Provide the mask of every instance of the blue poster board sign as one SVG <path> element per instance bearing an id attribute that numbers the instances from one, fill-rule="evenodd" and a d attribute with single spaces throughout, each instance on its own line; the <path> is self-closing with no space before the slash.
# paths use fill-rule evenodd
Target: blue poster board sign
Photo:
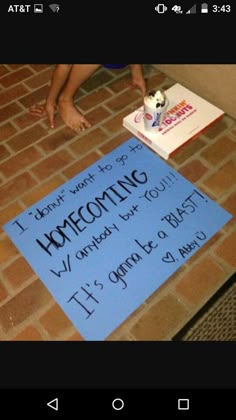
<path id="1" fill-rule="evenodd" d="M 125 143 L 6 224 L 4 229 L 83 337 L 87 340 L 103 340 L 115 329 L 184 263 L 216 233 L 232 216 L 208 197 L 135 138 L 132 138 Z"/>

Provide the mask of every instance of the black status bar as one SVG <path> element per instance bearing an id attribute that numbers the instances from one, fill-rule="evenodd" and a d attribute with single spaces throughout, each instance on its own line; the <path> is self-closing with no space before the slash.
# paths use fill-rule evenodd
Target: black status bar
<path id="1" fill-rule="evenodd" d="M 22 2 L 19 0 L 12 2 L 9 0 L 1 4 L 0 8 L 1 12 L 10 16 L 20 15 L 22 18 L 27 15 L 34 15 L 36 19 L 43 19 L 43 16 L 48 15 L 57 20 L 61 16 L 73 18 L 81 16 L 89 18 L 95 13 L 101 16 L 106 13 L 108 21 L 112 19 L 116 22 L 122 14 L 124 21 L 127 15 L 135 20 L 138 16 L 147 17 L 153 15 L 165 16 L 170 15 L 181 17 L 187 15 L 203 15 L 203 19 L 207 15 L 220 15 L 229 16 L 233 14 L 236 8 L 232 1 L 221 2 L 212 0 L 208 2 L 171 1 L 168 0 L 159 2 L 154 0 L 139 6 L 134 0 L 128 3 L 123 0 L 120 0 L 118 5 L 113 9 L 105 2 L 100 2 L 93 4 L 89 2 L 81 4 L 66 2 L 62 0 L 48 1 Z"/>

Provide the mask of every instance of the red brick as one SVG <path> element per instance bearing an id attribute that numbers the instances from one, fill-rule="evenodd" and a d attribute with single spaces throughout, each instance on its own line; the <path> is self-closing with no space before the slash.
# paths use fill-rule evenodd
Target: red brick
<path id="1" fill-rule="evenodd" d="M 79 160 L 77 160 L 75 164 L 74 164 L 69 167 L 63 172 L 65 176 L 69 179 L 75 176 L 87 168 L 99 159 L 102 157 L 97 153 L 95 152 L 91 152 L 83 158 Z"/>
<path id="2" fill-rule="evenodd" d="M 119 76 L 129 72 L 129 70 L 127 66 L 126 67 L 120 68 L 114 68 L 116 69 L 109 68 L 109 73 L 111 73 L 115 76 Z"/>
<path id="3" fill-rule="evenodd" d="M 236 232 L 233 232 L 218 246 L 215 252 L 216 255 L 225 261 L 232 267 L 236 267 Z"/>
<path id="4" fill-rule="evenodd" d="M 1 226 L 2 225 L 3 225 L 15 217 L 23 211 L 23 209 L 18 203 L 14 203 L 10 205 L 1 210 L 0 215 L 0 231 L 2 231 Z"/>
<path id="5" fill-rule="evenodd" d="M 23 173 L 7 183 L 0 187 L 0 206 L 3 206 L 7 204 L 11 201 L 16 199 L 18 197 L 25 193 L 28 189 L 33 187 L 36 183 L 36 181 L 27 173 Z"/>
<path id="6" fill-rule="evenodd" d="M 191 258 L 187 263 L 186 261 L 186 265 L 194 265 L 196 261 L 198 261 L 201 256 L 204 255 L 208 255 L 215 246 L 220 240 L 222 238 L 223 232 L 220 231 L 215 234 L 214 234 L 212 238 L 210 239 L 204 244 L 199 248 L 195 254 L 191 256 Z"/>
<path id="7" fill-rule="evenodd" d="M 100 106 L 101 107 L 98 107 L 89 112 L 90 113 L 85 114 L 86 119 L 88 119 L 88 120 L 92 126 L 102 122 L 105 119 L 110 116 L 110 113 L 104 108 Z"/>
<path id="8" fill-rule="evenodd" d="M 42 154 L 34 147 L 31 147 L 19 153 L 13 157 L 9 159 L 0 165 L 0 170 L 3 174 L 5 177 L 9 177 L 15 174 L 20 171 L 25 169 L 26 166 L 30 165 L 34 162 L 41 158 Z"/>
<path id="9" fill-rule="evenodd" d="M 147 89 L 148 91 L 154 89 L 160 88 L 160 86 L 166 79 L 166 75 L 160 72 L 157 73 L 159 74 L 156 74 L 148 78 L 147 83 Z"/>
<path id="10" fill-rule="evenodd" d="M 28 326 L 22 331 L 16 335 L 13 339 L 13 341 L 38 341 L 42 340 L 42 337 L 38 330 L 34 327 L 32 326 Z"/>
<path id="11" fill-rule="evenodd" d="M 115 80 L 108 84 L 108 86 L 113 92 L 118 93 L 127 88 L 128 87 L 130 87 L 131 81 L 130 75 L 128 75 L 126 74 L 120 78 Z"/>
<path id="12" fill-rule="evenodd" d="M 72 334 L 67 340 L 68 341 L 82 341 L 84 340 L 82 336 L 78 333 L 80 332 L 76 332 Z"/>
<path id="13" fill-rule="evenodd" d="M 223 207 L 224 208 L 236 218 L 236 192 L 233 192 L 228 198 L 224 200 L 221 204 Z M 234 221 L 235 223 L 235 220 Z"/>
<path id="14" fill-rule="evenodd" d="M 9 66 L 12 70 L 16 70 L 24 66 L 24 64 L 8 64 L 8 68 Z"/>
<path id="15" fill-rule="evenodd" d="M 187 315 L 187 312 L 183 305 L 174 297 L 170 295 L 167 295 L 149 309 L 140 319 L 133 327 L 130 332 L 132 333 L 137 340 L 147 341 L 160 340 L 165 340 L 167 336 L 169 336 L 171 331 L 173 331 L 173 336 L 177 326 L 184 323 L 183 322 Z"/>
<path id="16" fill-rule="evenodd" d="M 217 194 L 220 194 L 224 193 L 234 185 L 236 184 L 236 163 L 232 161 L 230 161 L 225 164 L 208 178 L 204 183 L 204 185 L 208 187 L 210 189 Z"/>
<path id="17" fill-rule="evenodd" d="M 31 70 L 27 68 L 22 68 L 18 70 L 13 72 L 12 72 L 1 79 L 1 84 L 6 88 L 7 88 L 24 80 L 28 78 L 33 74 Z"/>
<path id="18" fill-rule="evenodd" d="M 0 78 L 6 74 L 10 72 L 9 71 L 4 65 L 0 65 Z M 1 83 L 1 78 L 0 81 Z"/>
<path id="19" fill-rule="evenodd" d="M 205 142 L 200 137 L 190 142 L 189 142 L 182 147 L 174 154 L 172 158 L 173 162 L 178 163 L 176 164 L 181 164 L 193 156 L 205 146 Z"/>
<path id="20" fill-rule="evenodd" d="M 75 159 L 66 151 L 62 150 L 49 157 L 50 158 L 45 159 L 38 164 L 32 168 L 32 172 L 36 175 L 39 180 L 42 180 L 48 177 L 58 171 L 62 169 Z"/>
<path id="21" fill-rule="evenodd" d="M 0 161 L 6 159 L 10 154 L 10 153 L 4 145 L 0 145 Z"/>
<path id="22" fill-rule="evenodd" d="M 40 119 L 36 116 L 31 115 L 28 111 L 24 113 L 23 113 L 17 117 L 13 120 L 16 125 L 21 129 L 24 129 L 29 126 L 36 123 L 36 122 Z"/>
<path id="23" fill-rule="evenodd" d="M 26 94 L 29 91 L 22 85 L 17 85 L 15 86 L 10 88 L 0 93 L 0 106 L 2 106 L 15 100 Z"/>
<path id="24" fill-rule="evenodd" d="M 110 108 L 113 111 L 119 111 L 121 110 L 128 105 L 140 98 L 140 93 L 135 90 L 130 90 L 129 92 L 125 92 L 120 94 L 121 95 L 116 95 L 114 99 L 109 100 L 106 104 L 106 106 Z"/>
<path id="25" fill-rule="evenodd" d="M 217 199 L 217 195 L 211 191 L 203 185 L 201 185 L 201 191 L 214 201 L 218 200 Z"/>
<path id="26" fill-rule="evenodd" d="M 53 70 L 53 68 L 50 68 L 45 71 L 38 74 L 32 77 L 25 82 L 26 85 L 33 89 L 35 89 L 50 82 L 52 76 Z"/>
<path id="27" fill-rule="evenodd" d="M 39 183 L 41 184 L 29 192 L 31 193 L 25 195 L 22 199 L 23 203 L 27 206 L 31 206 L 36 203 L 47 195 L 66 182 L 58 175 L 43 183 Z"/>
<path id="28" fill-rule="evenodd" d="M 37 72 L 40 72 L 52 66 L 51 64 L 30 64 L 29 66 L 34 70 Z"/>
<path id="29" fill-rule="evenodd" d="M 8 145 L 15 151 L 19 151 L 31 145 L 41 138 L 47 134 L 47 131 L 39 125 L 36 125 L 18 134 L 13 137 L 8 141 Z"/>
<path id="30" fill-rule="evenodd" d="M 26 108 L 28 108 L 34 105 L 44 101 L 45 102 L 49 90 L 49 86 L 47 85 L 44 86 L 36 90 L 20 99 L 19 102 Z"/>
<path id="31" fill-rule="evenodd" d="M 31 277 L 34 273 L 32 269 L 25 259 L 21 257 L 18 258 L 18 259 L 11 263 L 11 265 L 4 270 L 3 273 L 5 277 L 11 285 L 13 288 L 17 288 L 20 286 Z"/>
<path id="32" fill-rule="evenodd" d="M 8 261 L 7 260 L 16 255 L 17 255 L 18 252 L 12 241 L 7 237 L 2 237 L 4 238 L 0 239 L 0 263 L 4 263 Z"/>
<path id="33" fill-rule="evenodd" d="M 76 140 L 70 147 L 76 154 L 84 154 L 90 151 L 92 148 L 97 147 L 107 138 L 107 134 L 106 134 L 99 128 L 97 128 L 93 130 L 84 135 L 83 135 Z"/>
<path id="34" fill-rule="evenodd" d="M 196 182 L 197 181 L 207 172 L 208 168 L 202 164 L 199 160 L 192 160 L 185 165 L 179 169 L 179 172 L 190 181 L 192 182 Z"/>
<path id="35" fill-rule="evenodd" d="M 203 303 L 214 293 L 221 283 L 225 276 L 225 273 L 219 265 L 210 257 L 205 257 L 196 265 L 185 274 L 179 282 L 176 287 L 176 291 L 192 304 L 198 306 Z"/>
<path id="36" fill-rule="evenodd" d="M 14 134 L 15 134 L 17 130 L 13 127 L 11 123 L 6 123 L 0 127 L 0 141 L 2 141 L 8 138 Z"/>
<path id="37" fill-rule="evenodd" d="M 0 123 L 8 119 L 13 117 L 21 112 L 22 110 L 19 106 L 19 105 L 15 103 L 12 103 L 6 106 L 1 108 L 0 117 Z"/>
<path id="38" fill-rule="evenodd" d="M 112 79 L 112 77 L 106 70 L 102 69 L 101 69 L 91 76 L 86 82 L 82 84 L 82 88 L 87 92 L 100 88 L 102 85 L 108 82 Z"/>
<path id="39" fill-rule="evenodd" d="M 7 332 L 13 328 L 19 325 L 28 318 L 32 317 L 35 313 L 37 311 L 43 307 L 51 300 L 51 296 L 43 284 L 40 280 L 36 280 L 31 284 L 5 303 L 6 304 L 0 307 L 0 326 L 2 326 L 4 332 Z"/>
<path id="40" fill-rule="evenodd" d="M 215 165 L 219 163 L 226 157 L 232 153 L 236 150 L 236 144 L 229 138 L 225 136 L 219 139 L 214 143 L 208 146 L 207 148 L 202 151 L 201 156 L 205 158 L 207 161 L 213 165 Z"/>
<path id="41" fill-rule="evenodd" d="M 204 134 L 207 138 L 212 139 L 213 139 L 224 131 L 228 127 L 225 118 L 222 118 L 215 123 L 209 128 L 204 132 Z"/>
<path id="42" fill-rule="evenodd" d="M 7 290 L 6 289 L 0 281 L 0 304 L 2 304 L 2 303 L 8 296 Z"/>
<path id="43" fill-rule="evenodd" d="M 90 109 L 99 105 L 106 100 L 112 96 L 112 95 L 106 88 L 102 88 L 81 99 L 78 104 L 80 108 L 84 111 L 88 111 Z"/>
<path id="44" fill-rule="evenodd" d="M 78 135 L 78 134 L 74 132 L 74 131 L 67 127 L 49 135 L 42 140 L 39 144 L 40 147 L 46 152 L 50 151 L 55 150 L 59 147 L 62 146 L 68 142 L 73 138 Z"/>
<path id="45" fill-rule="evenodd" d="M 119 146 L 129 139 L 131 137 L 131 133 L 128 131 L 126 131 L 116 136 L 111 140 L 99 148 L 104 155 L 109 153 L 115 148 Z"/>
<path id="46" fill-rule="evenodd" d="M 108 121 L 103 124 L 103 127 L 107 129 L 108 131 L 112 133 L 116 133 L 120 131 L 124 127 L 122 126 L 123 122 L 123 118 L 130 112 L 131 112 L 131 109 L 127 109 L 116 115 Z M 132 137 L 132 133 L 130 136 Z"/>
<path id="47" fill-rule="evenodd" d="M 47 331 L 51 338 L 54 338 L 61 334 L 65 330 L 71 326 L 71 322 L 70 321 L 66 316 L 65 314 L 57 304 L 56 304 L 51 308 L 40 318 L 40 322 L 46 331 Z"/>

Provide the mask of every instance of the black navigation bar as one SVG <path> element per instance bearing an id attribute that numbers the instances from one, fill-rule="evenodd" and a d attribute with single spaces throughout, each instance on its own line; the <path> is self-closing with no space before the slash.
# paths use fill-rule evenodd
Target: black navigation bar
<path id="1" fill-rule="evenodd" d="M 79 417 L 82 412 L 87 417 L 105 415 L 120 417 L 125 416 L 131 416 L 136 413 L 147 416 L 153 414 L 158 418 L 161 414 L 175 419 L 196 418 L 196 414 L 202 417 L 208 416 L 223 415 L 225 419 L 235 415 L 235 405 L 236 389 L 234 390 L 166 390 L 155 389 L 149 390 L 122 390 L 118 389 L 90 390 L 13 390 L 1 391 L 1 409 L 6 412 L 9 416 L 16 412 L 25 416 L 35 414 L 47 414 L 48 418 L 54 415 L 68 417 L 73 415 Z"/>

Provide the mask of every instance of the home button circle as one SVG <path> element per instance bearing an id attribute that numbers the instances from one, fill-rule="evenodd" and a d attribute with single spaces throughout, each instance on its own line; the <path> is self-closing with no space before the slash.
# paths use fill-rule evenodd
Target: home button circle
<path id="1" fill-rule="evenodd" d="M 122 399 L 118 398 L 117 398 L 113 400 L 112 403 L 112 408 L 117 411 L 122 410 L 124 407 L 124 401 Z"/>

